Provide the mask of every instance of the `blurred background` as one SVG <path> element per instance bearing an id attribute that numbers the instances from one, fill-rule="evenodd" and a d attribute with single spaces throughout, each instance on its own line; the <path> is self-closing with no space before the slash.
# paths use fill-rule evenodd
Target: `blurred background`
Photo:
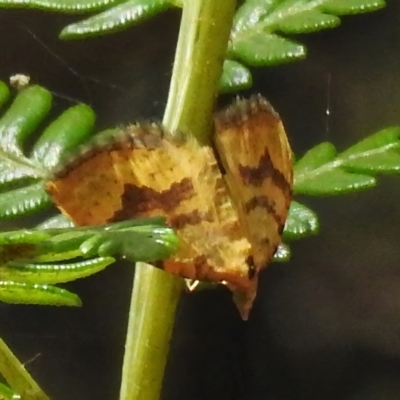
<path id="1" fill-rule="evenodd" d="M 378 188 L 340 197 L 299 199 L 317 212 L 320 218 L 320 235 L 292 243 L 292 260 L 285 264 L 273 264 L 262 274 L 258 297 L 249 321 L 242 323 L 227 290 L 221 289 L 183 296 L 179 307 L 164 386 L 162 400 L 337 400 L 400 399 L 400 176 L 379 177 Z M 307 60 L 277 67 L 254 70 L 254 88 L 245 94 L 259 92 L 268 97 L 283 119 L 295 153 L 299 156 L 319 142 L 330 140 L 341 150 L 382 128 L 400 124 L 400 1 L 387 0 L 387 8 L 374 13 L 343 18 L 340 28 L 295 38 L 308 46 Z M 0 79 L 7 81 L 11 74 L 23 73 L 55 93 L 54 113 L 81 101 L 90 104 L 98 114 L 98 130 L 144 118 L 161 119 L 165 105 L 179 25 L 179 12 L 171 11 L 128 31 L 97 39 L 64 42 L 56 38 L 63 26 L 80 18 L 32 11 L 0 10 Z M 0 304 L 0 334 L 25 364 L 53 400 L 116 400 L 118 393 L 133 269 L 128 263 L 120 263 L 93 277 L 68 284 L 68 288 L 80 294 L 85 305 L 79 310 Z"/>

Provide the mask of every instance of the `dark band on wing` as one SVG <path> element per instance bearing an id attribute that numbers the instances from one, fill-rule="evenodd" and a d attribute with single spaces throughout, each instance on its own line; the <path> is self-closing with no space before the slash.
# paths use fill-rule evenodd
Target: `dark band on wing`
<path id="1" fill-rule="evenodd" d="M 193 211 L 189 213 L 181 214 L 180 214 L 174 217 L 172 217 L 169 221 L 170 226 L 175 229 L 182 229 L 184 226 L 189 225 L 196 225 L 200 223 L 204 220 L 203 216 L 196 210 Z"/>
<path id="2" fill-rule="evenodd" d="M 176 182 L 171 185 L 169 189 L 159 192 L 151 188 L 143 186 L 139 187 L 135 185 L 129 184 L 124 185 L 124 192 L 122 196 L 122 209 L 117 211 L 109 221 L 120 221 L 130 219 L 142 214 L 156 209 L 164 211 L 166 214 L 172 211 L 183 201 L 189 199 L 194 195 L 194 191 L 191 179 L 186 178 L 178 182 Z"/>
<path id="3" fill-rule="evenodd" d="M 257 208 L 262 208 L 266 210 L 268 214 L 272 215 L 273 219 L 274 219 L 278 226 L 284 225 L 284 223 L 279 215 L 276 210 L 275 203 L 270 201 L 270 199 L 266 196 L 255 196 L 244 205 L 244 209 L 246 213 L 250 213 L 253 210 Z"/>
<path id="4" fill-rule="evenodd" d="M 265 149 L 265 151 L 261 158 L 260 158 L 258 166 L 255 167 L 239 165 L 239 172 L 244 184 L 259 187 L 262 185 L 265 179 L 270 177 L 275 184 L 286 194 L 289 195 L 291 192 L 291 184 L 287 180 L 281 171 L 274 167 L 268 149 Z"/>

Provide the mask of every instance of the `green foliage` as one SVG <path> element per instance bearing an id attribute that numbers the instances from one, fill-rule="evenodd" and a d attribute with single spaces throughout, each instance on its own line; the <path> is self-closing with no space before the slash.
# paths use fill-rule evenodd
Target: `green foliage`
<path id="1" fill-rule="evenodd" d="M 154 261 L 166 258 L 176 250 L 177 238 L 162 218 L 123 222 L 102 227 L 76 228 L 61 214 L 41 223 L 35 230 L 24 230 L 0 233 L 0 301 L 16 303 L 63 305 L 74 306 L 81 305 L 78 296 L 65 290 L 49 285 L 70 281 L 91 275 L 103 269 L 114 262 L 116 257 L 122 257 L 132 261 Z M 92 136 L 95 117 L 93 110 L 84 104 L 79 104 L 68 109 L 52 122 L 38 135 L 36 131 L 43 123 L 51 108 L 52 98 L 50 92 L 39 86 L 30 86 L 19 92 L 0 120 L 0 219 L 26 215 L 51 205 L 51 201 L 43 188 L 43 182 L 66 154 L 88 140 Z M 10 93 L 7 85 L 0 81 L 0 102 L 6 103 Z M 30 150 L 26 156 L 25 143 L 31 141 Z M 73 259 L 70 263 L 61 262 Z M 32 143 L 33 136 L 37 139 Z"/>
<path id="2" fill-rule="evenodd" d="M 72 227 L 75 225 L 69 219 L 62 214 L 59 214 L 49 218 L 38 225 L 37 226 L 38 229 L 45 229 L 64 228 Z"/>
<path id="3" fill-rule="evenodd" d="M 6 386 L 4 384 L 0 383 L 0 399 L 7 400 L 16 400 L 20 398 L 18 394 Z"/>
<path id="4" fill-rule="evenodd" d="M 0 233 L 0 301 L 13 303 L 62 305 L 73 306 L 81 305 L 77 295 L 50 285 L 70 281 L 88 276 L 100 271 L 115 261 L 114 256 L 122 257 L 134 262 L 139 261 L 149 262 L 166 258 L 177 249 L 177 238 L 162 218 L 155 218 L 133 221 L 126 221 L 105 226 L 76 228 L 66 228 L 39 230 L 23 230 Z M 61 263 L 56 261 L 75 259 L 69 263 Z M 85 257 L 90 259 L 80 260 L 76 257 Z"/>
<path id="5" fill-rule="evenodd" d="M 318 217 L 312 210 L 305 206 L 293 200 L 290 206 L 289 215 L 286 222 L 284 231 L 283 236 L 284 240 L 293 240 L 311 235 L 318 233 L 319 226 L 318 221 Z"/>
<path id="6" fill-rule="evenodd" d="M 307 55 L 305 46 L 283 35 L 289 35 L 310 33 L 338 26 L 340 22 L 339 16 L 369 12 L 385 7 L 385 0 L 246 0 L 237 10 L 235 17 L 220 84 L 220 93 L 232 93 L 252 87 L 251 73 L 246 66 L 263 66 L 276 65 L 302 59 Z M 60 37 L 64 39 L 77 39 L 108 34 L 136 25 L 173 7 L 182 7 L 183 1 L 177 0 L 38 0 L 0 0 L 0 6 L 5 8 L 16 7 L 34 8 L 65 13 L 98 13 L 82 21 L 68 25 L 62 30 Z M 1 102 L 1 87 L 0 89 L 0 106 Z"/>
<path id="7" fill-rule="evenodd" d="M 61 33 L 61 38 L 71 39 L 102 34 L 107 34 L 116 31 L 122 30 L 130 26 L 136 25 L 141 22 L 148 19 L 161 12 L 172 7 L 171 1 L 161 0 L 129 0 L 116 5 L 108 10 L 75 24 L 72 24 L 63 29 Z"/>
<path id="8" fill-rule="evenodd" d="M 300 195 L 323 196 L 343 194 L 370 188 L 376 185 L 376 176 L 382 174 L 400 174 L 400 127 L 391 127 L 378 132 L 366 138 L 338 155 L 334 144 L 327 142 L 321 143 L 310 150 L 299 160 L 294 164 L 294 195 Z M 283 235 L 284 240 L 294 240 L 318 233 L 319 227 L 318 218 L 312 210 L 293 200 L 290 208 Z"/>
<path id="9" fill-rule="evenodd" d="M 306 51 L 304 46 L 296 42 L 280 36 L 282 33 L 287 35 L 313 32 L 328 28 L 332 28 L 340 24 L 339 15 L 353 14 L 371 11 L 384 7 L 385 3 L 383 0 L 286 0 L 247 0 L 237 11 L 233 26 L 230 45 L 228 51 L 229 55 L 244 62 L 248 65 L 259 66 L 274 65 L 305 57 Z"/>
<path id="10" fill-rule="evenodd" d="M 234 93 L 240 90 L 246 89 L 252 86 L 252 79 L 251 72 L 244 66 L 236 61 L 228 59 L 224 61 L 223 68 L 223 72 L 219 84 L 219 89 L 220 93 Z"/>
<path id="11" fill-rule="evenodd" d="M 46 0 L 27 0 L 23 2 L 11 0 L 2 0 L 1 5 L 8 8 L 21 7 L 35 9 L 39 9 L 49 11 L 78 14 L 99 11 L 122 2 L 117 0 L 66 0 L 60 1 L 56 0 L 52 1 Z"/>
<path id="12" fill-rule="evenodd" d="M 2 280 L 18 282 L 31 282 L 39 284 L 54 284 L 71 281 L 77 279 L 89 276 L 102 270 L 116 260 L 112 257 L 98 257 L 98 258 L 68 263 L 59 263 L 55 264 L 49 263 L 31 263 L 19 261 L 11 261 L 0 267 L 0 276 Z"/>
<path id="13" fill-rule="evenodd" d="M 4 82 L 0 81 L 0 109 L 8 100 L 10 95 L 10 91 L 8 87 Z"/>
<path id="14" fill-rule="evenodd" d="M 333 144 L 326 142 L 318 145 L 306 153 L 294 166 L 294 190 L 296 194 L 318 195 L 328 195 L 345 193 L 375 186 L 376 182 L 375 176 L 379 174 L 398 174 L 400 170 L 400 127 L 385 129 L 370 136 L 338 155 Z"/>
<path id="15" fill-rule="evenodd" d="M 393 127 L 378 132 L 366 138 L 338 155 L 334 144 L 327 142 L 322 143 L 309 150 L 294 166 L 294 195 L 301 195 L 322 196 L 344 194 L 376 186 L 376 176 L 380 174 L 400 174 L 400 127 Z M 309 208 L 293 200 L 291 205 L 282 238 L 286 241 L 296 240 L 319 232 L 318 216 Z M 278 251 L 274 258 L 275 261 L 281 261 Z M 283 262 L 290 257 L 290 252 L 283 258 Z"/>
<path id="16" fill-rule="evenodd" d="M 51 108 L 52 102 L 52 96 L 46 89 L 35 85 L 26 88 L 19 92 L 0 120 L 0 218 L 10 218 L 35 212 L 50 206 L 51 202 L 42 185 L 42 180 L 46 178 L 49 170 L 59 163 L 61 155 L 85 141 L 92 133 L 95 117 L 93 110 L 84 104 L 79 104 L 68 109 L 45 128 L 27 156 L 24 147 L 27 141 L 37 134 L 36 129 L 43 123 Z M 1 83 L 0 94 L 7 91 L 1 89 L 5 83 Z"/>
<path id="17" fill-rule="evenodd" d="M 31 304 L 42 305 L 65 306 L 81 306 L 81 301 L 77 295 L 66 290 L 54 286 L 48 285 L 33 284 L 28 282 L 23 282 L 3 280 L 0 283 L 0 301 L 12 304 Z"/>
<path id="18" fill-rule="evenodd" d="M 273 260 L 273 261 L 278 262 L 286 262 L 290 260 L 291 252 L 290 254 L 290 249 L 286 244 L 282 243 L 277 249 L 274 255 Z"/>

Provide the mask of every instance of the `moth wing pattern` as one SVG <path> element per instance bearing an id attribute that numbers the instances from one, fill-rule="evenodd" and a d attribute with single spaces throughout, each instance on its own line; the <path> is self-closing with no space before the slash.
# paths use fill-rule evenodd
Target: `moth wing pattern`
<path id="1" fill-rule="evenodd" d="M 60 211 L 78 226 L 101 225 L 106 223 L 108 218 L 119 205 L 119 197 L 122 193 L 122 185 L 116 178 L 115 172 L 113 168 L 107 168 L 111 163 L 111 156 L 107 151 L 98 152 L 98 142 L 95 147 L 82 149 L 82 154 L 76 154 L 76 158 L 71 158 L 67 160 L 53 172 L 53 174 L 45 183 L 45 188 Z"/>
<path id="2" fill-rule="evenodd" d="M 226 283 L 230 289 L 241 294 L 243 315 L 247 313 L 255 296 L 257 281 L 249 279 L 249 266 L 247 262 L 251 254 L 251 247 L 244 233 L 213 152 L 209 146 L 200 146 L 192 136 L 171 135 L 158 125 L 131 125 L 112 138 L 99 138 L 78 156 L 65 164 L 46 184 L 46 188 L 61 211 L 72 219 L 77 226 L 96 225 L 143 217 L 164 216 L 170 226 L 174 228 L 180 240 L 178 252 L 169 260 L 164 261 L 164 269 L 187 278 Z"/>
<path id="3" fill-rule="evenodd" d="M 178 253 L 162 263 L 166 271 L 191 279 L 225 283 L 234 293 L 234 299 L 243 318 L 246 319 L 256 295 L 258 271 L 271 259 L 280 241 L 291 198 L 292 173 L 290 148 L 280 119 L 266 100 L 259 95 L 247 100 L 239 100 L 232 106 L 216 115 L 214 143 L 225 171 L 224 176 L 218 165 L 216 155 L 211 146 L 201 146 L 193 137 L 178 133 L 171 134 L 158 124 L 136 124 L 119 130 L 112 135 L 100 134 L 77 154 L 63 163 L 45 183 L 45 187 L 59 209 L 78 226 L 95 225 L 143 217 L 164 216 L 180 238 Z"/>
<path id="4" fill-rule="evenodd" d="M 240 218 L 241 223 L 252 246 L 252 252 L 254 264 L 257 270 L 263 268 L 271 260 L 280 242 L 292 196 L 292 174 L 291 149 L 283 126 L 280 117 L 263 97 L 256 95 L 247 100 L 238 99 L 235 103 L 215 116 L 215 130 L 214 143 L 225 172 L 225 177 Z"/>

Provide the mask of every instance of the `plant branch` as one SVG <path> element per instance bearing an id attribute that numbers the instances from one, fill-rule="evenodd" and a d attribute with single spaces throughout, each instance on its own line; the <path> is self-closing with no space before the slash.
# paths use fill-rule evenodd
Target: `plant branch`
<path id="1" fill-rule="evenodd" d="M 163 122 L 166 127 L 172 131 L 179 129 L 192 134 L 201 142 L 206 142 L 210 131 L 212 110 L 217 93 L 217 89 L 222 70 L 222 66 L 226 51 L 236 3 L 235 0 L 214 1 L 210 0 L 191 0 L 184 6 L 175 60 L 171 82 L 169 96 Z"/>
<path id="2" fill-rule="evenodd" d="M 207 142 L 207 138 L 210 133 L 211 116 L 231 27 L 236 4 L 235 0 L 216 1 L 212 0 L 192 0 L 186 1 L 183 11 L 168 101 L 163 121 L 166 128 L 172 131 L 179 129 L 193 134 L 202 142 Z M 154 400 L 159 399 L 176 309 L 183 284 L 183 279 L 140 264 L 136 268 L 125 351 L 120 400 Z"/>
<path id="3" fill-rule="evenodd" d="M 50 400 L 49 398 L 42 390 L 32 378 L 25 368 L 15 356 L 2 339 L 0 337 L 0 372 L 14 391 L 20 395 L 23 400 Z"/>
<path id="4" fill-rule="evenodd" d="M 122 383 L 120 395 L 120 400 L 150 400 L 159 399 L 169 347 L 169 343 L 172 331 L 176 307 L 183 287 L 182 279 L 155 268 L 149 264 L 141 263 L 136 263 L 135 276 L 130 308 L 128 329 L 125 347 L 125 353 L 122 377 Z"/>

